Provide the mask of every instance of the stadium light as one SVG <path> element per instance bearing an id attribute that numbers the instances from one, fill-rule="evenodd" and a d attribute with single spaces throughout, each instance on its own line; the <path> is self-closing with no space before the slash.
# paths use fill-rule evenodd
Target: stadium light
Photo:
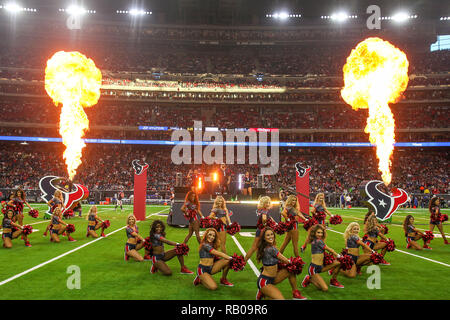
<path id="1" fill-rule="evenodd" d="M 70 15 L 73 16 L 79 16 L 83 15 L 87 13 L 92 14 L 97 12 L 93 10 L 88 10 L 82 7 L 75 5 L 71 5 L 65 9 L 59 9 L 60 12 L 65 12 Z"/>
<path id="2" fill-rule="evenodd" d="M 333 13 L 332 15 L 328 16 L 321 16 L 321 19 L 327 19 L 339 22 L 343 22 L 349 19 L 355 19 L 359 16 L 355 15 L 349 15 L 345 12 L 344 12 L 340 11 L 342 12 Z"/>
<path id="3" fill-rule="evenodd" d="M 445 21 L 450 20 L 450 17 L 440 17 L 440 21 Z"/>
<path id="4" fill-rule="evenodd" d="M 151 11 L 147 11 L 140 9 L 133 9 L 129 10 L 117 10 L 116 13 L 119 14 L 128 14 L 132 16 L 136 16 L 151 15 L 152 13 Z"/>
<path id="5" fill-rule="evenodd" d="M 287 12 L 283 11 L 284 12 L 278 12 L 271 14 L 266 14 L 266 18 L 272 18 L 282 20 L 286 20 L 289 18 L 301 18 L 301 14 L 291 14 Z"/>
<path id="6" fill-rule="evenodd" d="M 25 8 L 16 3 L 9 3 L 3 6 L 0 6 L 0 10 L 1 8 L 3 9 L 11 14 L 16 14 L 20 12 L 37 12 L 37 10 L 32 8 Z"/>
<path id="7" fill-rule="evenodd" d="M 415 19 L 419 16 L 415 15 L 409 15 L 408 13 L 404 12 L 400 12 L 392 16 L 388 16 L 379 18 L 381 20 L 391 20 L 398 23 L 402 23 L 410 19 Z"/>

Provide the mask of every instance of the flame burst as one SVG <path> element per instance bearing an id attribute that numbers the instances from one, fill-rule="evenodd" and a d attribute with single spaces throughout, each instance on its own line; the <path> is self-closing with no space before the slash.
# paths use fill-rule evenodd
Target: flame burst
<path id="1" fill-rule="evenodd" d="M 388 104 L 397 102 L 408 85 L 408 69 L 409 63 L 405 54 L 390 43 L 379 38 L 369 38 L 358 44 L 352 51 L 343 68 L 344 76 L 344 87 L 341 92 L 342 98 L 356 110 L 360 108 L 369 108 L 369 114 L 365 131 L 368 135 L 371 143 L 376 145 L 376 153 L 379 160 L 379 170 L 382 174 L 382 178 L 385 185 L 389 185 L 392 178 L 390 170 L 391 163 L 390 158 L 393 152 L 395 140 L 394 129 L 395 125 L 393 115 Z"/>
<path id="2" fill-rule="evenodd" d="M 52 56 L 47 62 L 47 66 L 45 70 L 45 87 L 46 91 L 56 105 L 62 104 L 62 108 L 60 118 L 59 131 L 62 137 L 63 143 L 66 147 L 63 157 L 65 160 L 70 180 L 75 176 L 76 170 L 81 163 L 82 148 L 86 146 L 82 138 L 84 135 L 85 131 L 89 129 L 89 121 L 82 107 L 89 107 L 96 104 L 100 96 L 101 79 L 102 77 L 100 70 L 95 66 L 94 62 L 78 52 L 69 52 L 59 51 Z"/>

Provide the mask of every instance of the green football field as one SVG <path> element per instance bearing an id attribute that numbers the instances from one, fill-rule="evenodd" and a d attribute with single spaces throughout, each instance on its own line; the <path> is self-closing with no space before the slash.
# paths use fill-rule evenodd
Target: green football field
<path id="1" fill-rule="evenodd" d="M 256 253 L 251 259 L 255 267 L 249 263 L 241 273 L 230 270 L 228 279 L 234 283 L 234 287 L 219 286 L 218 290 L 210 292 L 202 286 L 194 287 L 192 283 L 195 275 L 181 274 L 177 258 L 167 262 L 174 274 L 170 277 L 149 273 L 151 262 L 124 261 L 123 256 L 126 239 L 125 229 L 126 217 L 132 210 L 132 206 L 125 206 L 124 211 L 115 211 L 113 206 L 99 206 L 98 215 L 103 219 L 110 219 L 111 225 L 105 232 L 108 237 L 95 239 L 85 237 L 87 222 L 84 217 L 68 220 L 77 227 L 73 237 L 79 241 L 69 243 L 66 237 L 61 237 L 61 244 L 52 243 L 42 235 L 48 220 L 26 216 L 24 224 L 32 224 L 34 231 L 30 237 L 32 248 L 25 247 L 22 240 L 14 239 L 12 249 L 0 248 L 0 294 L 3 299 L 98 299 L 205 300 L 255 300 L 257 273 L 260 267 L 256 262 Z M 418 251 L 407 249 L 401 223 L 407 214 L 414 214 L 416 227 L 424 230 L 428 229 L 429 214 L 427 209 L 405 209 L 396 211 L 387 236 L 395 241 L 397 250 L 386 254 L 386 260 L 390 262 L 391 266 L 380 266 L 381 289 L 368 289 L 367 282 L 369 275 L 363 267 L 363 274 L 352 280 L 341 276 L 337 279 L 344 285 L 345 289 L 331 287 L 327 293 L 320 292 L 312 285 L 302 289 L 300 283 L 307 272 L 306 268 L 311 259 L 309 248 L 301 255 L 306 264 L 302 274 L 298 276 L 299 289 L 308 299 L 317 300 L 366 299 L 370 300 L 403 299 L 412 300 L 419 299 L 450 300 L 450 292 L 447 287 L 450 276 L 450 245 L 445 245 L 436 228 L 435 238 L 431 243 L 433 251 Z M 328 230 L 326 244 L 338 252 L 345 246 L 342 234 L 348 224 L 354 221 L 362 223 L 366 208 L 339 209 L 331 208 L 331 213 L 342 215 L 343 223 Z M 233 238 L 227 235 L 227 250 L 230 255 L 235 252 L 242 255 L 250 248 L 253 241 L 254 229 L 244 229 Z M 147 206 L 147 220 L 138 223 L 140 234 L 147 237 L 153 220 L 160 219 L 165 223 L 169 206 Z M 190 253 L 184 259 L 188 268 L 195 272 L 199 260 L 197 242 L 194 235 L 189 241 Z M 187 233 L 187 228 L 166 227 L 167 239 L 182 243 Z M 69 289 L 67 284 L 71 278 L 73 265 L 80 269 L 80 289 Z M 290 286 L 287 280 L 278 286 L 286 298 L 291 298 Z M 307 234 L 300 224 L 300 246 Z M 32 205 L 38 209 L 42 218 L 46 205 Z M 283 254 L 288 257 L 293 255 L 291 243 Z M 282 243 L 284 236 L 277 236 L 278 247 Z M 88 212 L 88 206 L 83 206 L 83 216 Z M 329 274 L 321 274 L 328 284 Z M 443 227 L 448 235 L 448 222 Z M 213 276 L 218 283 L 220 273 Z M 450 210 L 444 208 L 443 213 L 449 214 Z"/>

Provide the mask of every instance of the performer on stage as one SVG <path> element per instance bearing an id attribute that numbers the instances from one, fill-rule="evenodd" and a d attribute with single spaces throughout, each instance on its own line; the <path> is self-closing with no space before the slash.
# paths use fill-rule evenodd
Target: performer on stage
<path id="1" fill-rule="evenodd" d="M 152 225 L 150 232 L 150 239 L 152 246 L 152 266 L 150 270 L 152 274 L 156 273 L 159 269 L 163 275 L 169 276 L 173 275 L 170 267 L 165 263 L 174 257 L 177 256 L 179 262 L 181 267 L 181 274 L 194 274 L 184 265 L 184 259 L 183 255 L 177 255 L 175 248 L 168 251 L 164 251 L 164 244 L 175 246 L 179 244 L 169 240 L 165 238 L 165 226 L 163 222 L 159 220 L 155 220 Z"/>
<path id="2" fill-rule="evenodd" d="M 200 261 L 197 270 L 197 275 L 193 282 L 195 286 L 202 284 L 209 290 L 216 290 L 218 286 L 211 276 L 223 270 L 222 277 L 220 280 L 221 285 L 232 287 L 235 286 L 226 279 L 228 272 L 230 268 L 229 265 L 232 258 L 219 250 L 220 242 L 217 230 L 213 228 L 208 228 L 205 232 L 199 247 L 199 251 Z M 215 261 L 214 257 L 221 258 Z"/>
<path id="3" fill-rule="evenodd" d="M 300 218 L 306 221 L 306 219 L 300 211 L 300 207 L 298 199 L 295 195 L 290 195 L 286 201 L 285 207 L 281 213 L 284 218 L 286 222 L 292 222 L 292 227 L 287 232 L 285 236 L 284 241 L 279 251 L 283 254 L 286 247 L 292 239 L 292 243 L 295 257 L 299 257 L 298 244 L 298 223 L 297 219 Z"/>
<path id="4" fill-rule="evenodd" d="M 326 236 L 326 227 L 320 223 L 311 227 L 306 243 L 311 244 L 311 262 L 308 268 L 309 275 L 306 275 L 302 283 L 303 288 L 307 286 L 312 282 L 319 290 L 328 291 L 328 286 L 320 275 L 320 273 L 333 269 L 330 281 L 330 286 L 341 288 L 345 288 L 337 281 L 337 277 L 340 271 L 340 262 L 334 260 L 331 264 L 324 266 L 323 263 L 325 250 L 331 253 L 336 257 L 340 259 L 340 255 L 336 253 L 333 249 L 329 247 L 325 244 Z"/>
<path id="5" fill-rule="evenodd" d="M 327 214 L 330 218 L 332 214 L 328 211 L 325 201 L 325 198 L 323 193 L 318 193 L 315 198 L 313 205 L 312 212 L 313 217 L 317 220 L 319 224 L 325 224 L 325 219 Z"/>
<path id="6" fill-rule="evenodd" d="M 3 248 L 12 248 L 12 240 L 22 235 L 23 235 L 23 239 L 26 247 L 31 247 L 31 245 L 26 234 L 25 236 L 23 233 L 23 226 L 20 225 L 13 222 L 14 210 L 12 209 L 8 209 L 5 214 L 2 223 L 2 232 Z"/>
<path id="7" fill-rule="evenodd" d="M 429 231 L 433 231 L 436 226 L 439 230 L 441 234 L 445 244 L 449 244 L 448 240 L 446 238 L 443 228 L 443 224 L 441 220 L 440 203 L 440 201 L 438 197 L 434 196 L 434 197 L 430 199 L 429 205 L 430 219 Z"/>
<path id="8" fill-rule="evenodd" d="M 269 211 L 271 207 L 271 200 L 269 196 L 264 196 L 259 199 L 256 212 L 257 218 L 257 223 L 255 237 L 254 241 L 251 248 L 247 253 L 245 257 L 245 261 L 248 261 L 257 249 L 259 245 L 261 239 L 261 235 L 262 231 L 266 226 L 268 219 L 274 219 L 269 215 Z"/>
<path id="9" fill-rule="evenodd" d="M 351 222 L 347 227 L 344 233 L 344 238 L 346 242 L 346 249 L 348 250 L 348 254 L 353 258 L 354 264 L 350 270 L 345 271 L 341 270 L 344 275 L 350 278 L 353 278 L 360 274 L 360 270 L 362 266 L 367 265 L 371 263 L 369 254 L 375 252 L 359 238 L 360 227 L 357 222 Z M 360 254 L 360 247 L 365 248 L 370 253 L 366 253 Z"/>
<path id="10" fill-rule="evenodd" d="M 18 224 L 22 226 L 23 224 L 23 209 L 25 204 L 31 211 L 33 209 L 28 203 L 26 200 L 26 196 L 24 192 L 21 188 L 18 188 L 15 193 L 13 199 L 9 201 L 8 205 L 14 207 L 16 212 L 15 214 L 17 217 Z"/>
<path id="11" fill-rule="evenodd" d="M 135 261 L 141 262 L 145 259 L 140 255 L 138 251 L 144 247 L 144 243 L 145 239 L 139 234 L 138 228 L 136 224 L 136 219 L 133 214 L 129 214 L 127 218 L 127 226 L 126 228 L 127 242 L 125 246 L 124 259 L 127 262 L 131 256 Z"/>
<path id="12" fill-rule="evenodd" d="M 53 215 L 55 208 L 59 208 L 62 212 L 64 209 L 64 201 L 62 193 L 60 190 L 55 190 L 53 197 L 50 201 L 47 202 L 47 205 L 51 208 L 50 211 Z M 52 221 L 51 219 L 45 230 L 43 236 L 47 236 L 47 232 L 51 229 L 52 225 Z"/>
<path id="13" fill-rule="evenodd" d="M 371 249 L 376 251 L 381 249 L 381 255 L 384 257 L 387 251 L 387 243 L 378 241 L 378 236 L 384 240 L 388 239 L 380 232 L 380 228 L 378 225 L 377 219 L 375 215 L 369 215 L 369 216 L 365 225 L 365 233 L 368 239 L 363 242 L 371 248 Z M 383 257 L 383 261 L 379 264 L 384 265 L 391 265 Z M 369 253 L 370 251 L 364 247 L 364 253 Z"/>
<path id="14" fill-rule="evenodd" d="M 101 236 L 105 238 L 104 229 L 105 228 L 103 223 L 104 221 L 97 216 L 97 207 L 98 206 L 94 205 L 90 208 L 88 215 L 88 224 L 86 237 L 92 236 L 94 238 L 98 238 L 98 234 L 94 231 L 101 228 Z"/>
<path id="15" fill-rule="evenodd" d="M 267 297 L 271 299 L 284 300 L 284 297 L 279 289 L 275 285 L 284 281 L 287 277 L 292 288 L 293 300 L 304 300 L 307 298 L 302 296 L 300 292 L 297 288 L 296 275 L 288 272 L 287 268 L 278 269 L 278 262 L 280 261 L 289 265 L 290 261 L 280 253 L 276 247 L 275 234 L 273 230 L 267 227 L 261 232 L 261 240 L 258 246 L 257 257 L 257 261 L 263 263 L 262 271 L 257 281 L 258 291 L 256 296 L 256 300 L 260 300 L 264 297 Z"/>
<path id="16" fill-rule="evenodd" d="M 200 224 L 198 216 L 199 214 L 201 218 L 205 218 L 204 217 L 200 210 L 200 203 L 198 199 L 198 195 L 194 191 L 190 191 L 186 194 L 185 202 L 181 208 L 181 210 L 184 214 L 185 218 L 189 221 L 189 231 L 183 243 L 187 243 L 191 237 L 193 233 L 195 233 L 198 243 L 202 242 L 201 241 L 200 234 Z"/>
<path id="17" fill-rule="evenodd" d="M 247 171 L 244 176 L 243 179 L 243 194 L 246 195 L 252 195 L 252 184 L 251 186 L 252 179 L 249 172 Z"/>
<path id="18" fill-rule="evenodd" d="M 49 240 L 56 243 L 60 243 L 59 235 L 63 234 L 65 231 L 67 227 L 67 222 L 66 224 L 63 220 L 62 222 L 62 215 L 60 207 L 56 207 L 53 212 L 51 220 L 51 224 L 52 224 L 50 231 L 51 239 Z M 67 233 L 68 241 L 75 241 L 77 240 L 73 239 L 69 233 Z"/>
<path id="19" fill-rule="evenodd" d="M 414 227 L 414 217 L 411 215 L 407 215 L 403 223 L 403 228 L 405 233 L 407 244 L 407 249 L 414 248 L 412 249 L 419 250 L 426 249 L 431 250 L 432 248 L 428 246 L 427 242 L 423 237 L 424 233 L 420 231 Z M 416 242 L 422 238 L 424 242 L 424 243 L 423 247 Z"/>

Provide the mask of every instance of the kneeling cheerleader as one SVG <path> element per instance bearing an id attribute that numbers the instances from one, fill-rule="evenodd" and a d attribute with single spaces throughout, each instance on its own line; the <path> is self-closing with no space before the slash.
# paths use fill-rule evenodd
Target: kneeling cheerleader
<path id="1" fill-rule="evenodd" d="M 104 229 L 108 227 L 109 227 L 109 220 L 104 221 L 100 219 L 97 215 L 97 206 L 93 205 L 90 209 L 88 215 L 88 224 L 86 237 L 92 236 L 94 238 L 98 238 L 98 234 L 94 231 L 101 228 L 101 236 L 105 238 Z"/>
<path id="2" fill-rule="evenodd" d="M 370 215 L 367 219 L 365 226 L 365 231 L 366 235 L 364 237 L 364 243 L 371 248 L 370 249 L 366 248 L 363 249 L 365 253 L 369 253 L 373 250 L 376 251 L 381 249 L 381 254 L 383 258 L 380 263 L 382 265 L 389 265 L 391 264 L 384 259 L 385 254 L 388 250 L 388 245 L 387 241 L 389 241 L 380 231 L 378 221 L 375 215 Z M 383 241 L 378 241 L 378 237 L 380 237 Z"/>
<path id="3" fill-rule="evenodd" d="M 127 241 L 125 246 L 124 261 L 128 261 L 131 256 L 135 261 L 141 262 L 145 259 L 139 254 L 138 250 L 142 249 L 145 243 L 145 239 L 139 234 L 138 228 L 136 224 L 136 219 L 133 214 L 129 214 L 127 218 L 127 225 L 126 229 Z"/>
<path id="4" fill-rule="evenodd" d="M 25 228 L 32 228 L 29 226 L 22 226 L 13 222 L 14 210 L 8 209 L 6 212 L 2 222 L 2 228 L 3 228 L 2 232 L 3 248 L 12 248 L 12 240 L 22 235 L 26 247 L 32 247 L 27 237 L 28 232 L 24 232 Z"/>
<path id="5" fill-rule="evenodd" d="M 341 271 L 344 275 L 350 278 L 354 278 L 358 274 L 360 274 L 360 270 L 362 266 L 370 264 L 371 262 L 370 257 L 372 256 L 368 253 L 364 253 L 360 255 L 360 247 L 365 248 L 368 252 L 372 253 L 376 251 L 373 250 L 359 238 L 360 227 L 357 222 L 351 222 L 347 227 L 344 233 L 344 238 L 346 242 L 346 248 L 348 251 L 348 253 L 353 260 L 354 263 L 351 269 L 345 271 Z"/>
<path id="6" fill-rule="evenodd" d="M 276 247 L 275 234 L 273 230 L 269 228 L 265 228 L 262 232 L 261 236 L 261 240 L 258 247 L 257 256 L 257 261 L 263 263 L 262 271 L 257 281 L 258 291 L 256 297 L 257 300 L 261 300 L 263 297 L 267 297 L 271 299 L 280 299 L 284 300 L 284 297 L 281 292 L 276 286 L 276 284 L 280 283 L 288 277 L 292 290 L 293 300 L 305 300 L 306 298 L 302 296 L 300 292 L 297 288 L 296 273 L 288 271 L 288 268 L 280 268 L 278 266 L 279 262 L 290 265 L 292 261 L 284 257 Z"/>
<path id="7" fill-rule="evenodd" d="M 403 228 L 405 233 L 407 245 L 407 249 L 414 248 L 412 249 L 419 250 L 426 249 L 431 250 L 432 248 L 428 246 L 429 239 L 420 231 L 414 227 L 414 217 L 411 215 L 407 215 L 403 223 Z M 421 239 L 423 239 L 424 244 L 423 247 L 418 244 L 417 241 Z M 428 233 L 431 231 L 427 231 Z"/>
<path id="8" fill-rule="evenodd" d="M 152 265 L 149 273 L 155 274 L 159 270 L 163 275 L 170 276 L 173 274 L 166 262 L 177 256 L 181 267 L 181 274 L 194 274 L 184 264 L 184 259 L 183 254 L 187 254 L 187 251 L 180 253 L 179 254 L 177 249 L 173 249 L 168 251 L 164 251 L 164 244 L 180 247 L 180 244 L 171 241 L 165 238 L 165 226 L 163 222 L 159 220 L 155 220 L 152 225 L 150 232 L 151 252 Z M 184 244 L 183 244 L 186 249 L 188 247 Z"/>
<path id="9" fill-rule="evenodd" d="M 230 264 L 234 258 L 218 250 L 220 247 L 220 242 L 217 230 L 213 228 L 208 228 L 205 232 L 200 244 L 199 249 L 200 262 L 197 268 L 197 275 L 193 282 L 195 286 L 202 284 L 209 290 L 216 290 L 218 286 L 211 276 L 223 270 L 222 277 L 220 280 L 221 285 L 232 287 L 235 286 L 226 279 L 226 278 L 230 268 Z M 215 260 L 216 257 L 221 259 Z"/>
<path id="10" fill-rule="evenodd" d="M 77 241 L 71 237 L 68 227 L 70 226 L 73 227 L 73 225 L 68 224 L 63 221 L 62 222 L 62 218 L 61 209 L 58 207 L 54 209 L 51 220 L 51 226 L 50 233 L 51 237 L 50 241 L 57 243 L 61 242 L 60 241 L 59 236 L 60 235 L 66 232 L 67 233 L 68 241 Z"/>
<path id="11" fill-rule="evenodd" d="M 321 224 L 317 224 L 310 229 L 306 243 L 311 245 L 311 262 L 308 268 L 309 275 L 306 275 L 302 283 L 302 287 L 307 287 L 312 282 L 319 290 L 328 291 L 328 286 L 320 275 L 321 272 L 325 272 L 332 269 L 333 270 L 331 275 L 330 284 L 331 286 L 339 288 L 345 288 L 337 280 L 337 275 L 339 274 L 341 266 L 339 261 L 335 260 L 329 264 L 324 266 L 325 251 L 330 252 L 334 257 L 340 258 L 341 256 L 335 252 L 332 248 L 330 248 L 325 244 L 326 234 L 326 227 Z"/>

